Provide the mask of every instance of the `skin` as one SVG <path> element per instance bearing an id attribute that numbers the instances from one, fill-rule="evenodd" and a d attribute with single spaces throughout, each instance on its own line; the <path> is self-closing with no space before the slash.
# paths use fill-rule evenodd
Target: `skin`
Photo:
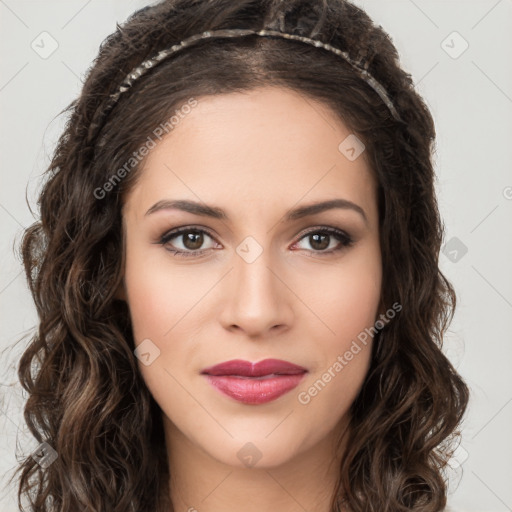
<path id="1" fill-rule="evenodd" d="M 266 87 L 246 92 L 197 98 L 199 103 L 147 156 L 139 179 L 126 198 L 123 210 L 126 256 L 122 297 L 128 302 L 136 345 L 148 338 L 161 352 L 147 367 L 139 361 L 140 370 L 149 389 L 162 410 L 171 475 L 171 497 L 175 511 L 221 512 L 274 510 L 328 512 L 343 450 L 349 409 L 361 387 L 369 367 L 371 340 L 305 405 L 298 400 L 350 347 L 354 339 L 379 318 L 382 272 L 378 226 L 377 187 L 364 153 L 352 162 L 337 147 L 351 132 L 327 106 L 290 90 L 276 87 Z M 247 405 L 219 393 L 200 373 L 205 367 L 236 358 L 255 362 L 268 358 L 284 359 L 304 367 L 309 371 L 296 389 L 267 404 Z M 230 220 L 215 219 L 173 209 L 164 209 L 145 215 L 154 204 L 163 199 L 188 199 L 225 209 Z M 180 234 L 163 246 L 157 242 L 167 231 L 184 226 L 207 228 L 213 236 L 204 233 L 201 255 L 179 258 L 168 251 L 173 248 L 191 252 L 196 248 Z M 352 208 L 333 209 L 288 222 L 282 221 L 288 209 L 337 198 L 348 200 L 363 208 L 366 218 Z M 355 242 L 348 248 L 331 235 L 324 249 L 309 236 L 329 226 L 345 231 Z M 236 252 L 246 237 L 253 237 L 263 252 L 250 263 Z M 250 467 L 238 454 L 243 447 L 260 460 Z M 333 248 L 341 248 L 332 254 L 321 254 Z"/>

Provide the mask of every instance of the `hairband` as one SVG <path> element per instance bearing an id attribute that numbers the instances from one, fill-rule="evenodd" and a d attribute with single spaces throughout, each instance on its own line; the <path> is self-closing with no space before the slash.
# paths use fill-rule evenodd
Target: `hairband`
<path id="1" fill-rule="evenodd" d="M 323 48 L 337 55 L 345 60 L 364 81 L 369 84 L 380 97 L 396 120 L 401 121 L 401 119 L 384 87 L 367 71 L 368 62 L 364 65 L 362 61 L 356 62 L 351 59 L 347 52 L 342 51 L 330 44 L 306 37 L 273 30 L 263 30 L 256 31 L 249 29 L 220 29 L 218 30 L 206 31 L 200 34 L 196 34 L 185 39 L 167 49 L 161 50 L 154 56 L 144 61 L 138 66 L 133 69 L 124 79 L 118 91 L 110 96 L 108 103 L 101 109 L 102 117 L 107 115 L 119 99 L 122 94 L 131 88 L 135 81 L 145 74 L 149 70 L 170 56 L 189 46 L 198 41 L 210 38 L 221 37 L 236 37 L 249 35 L 268 36 L 274 36 L 303 42 L 318 47 Z"/>

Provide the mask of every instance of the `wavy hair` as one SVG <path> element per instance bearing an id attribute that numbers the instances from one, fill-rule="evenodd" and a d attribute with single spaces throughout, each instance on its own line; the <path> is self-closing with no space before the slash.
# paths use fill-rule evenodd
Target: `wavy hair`
<path id="1" fill-rule="evenodd" d="M 340 510 L 342 494 L 353 512 L 441 511 L 445 506 L 447 490 L 446 466 L 468 402 L 468 388 L 442 352 L 442 339 L 456 309 L 456 292 L 440 270 L 438 259 L 444 233 L 436 198 L 432 155 L 435 133 L 433 118 L 409 76 L 400 66 L 398 53 L 389 36 L 362 10 L 345 0 L 166 0 L 135 12 L 104 41 L 86 76 L 81 95 L 66 108 L 67 123 L 54 152 L 39 199 L 40 219 L 25 230 L 20 247 L 27 279 L 38 313 L 38 327 L 19 363 L 18 376 L 28 395 L 23 417 L 36 441 L 49 443 L 59 457 L 45 469 L 29 456 L 18 466 L 18 502 L 21 510 L 26 500 L 34 512 L 119 512 L 172 510 L 167 486 L 169 476 L 160 410 L 138 372 L 128 307 L 115 297 L 122 280 L 124 252 L 121 210 L 124 198 L 137 179 L 139 164 L 101 199 L 96 193 L 130 158 L 154 130 L 190 98 L 249 90 L 262 86 L 282 86 L 326 104 L 364 142 L 371 167 L 378 181 L 378 202 L 383 274 L 381 302 L 386 309 L 398 300 L 404 310 L 374 338 L 371 362 L 364 384 L 351 409 L 349 436 L 332 500 L 332 512 Z M 252 36 L 199 42 L 152 69 L 124 94 L 97 131 L 95 124 L 111 94 L 115 93 L 128 72 L 145 59 L 191 35 L 220 28 L 268 28 L 278 20 L 282 31 L 320 39 L 365 61 L 371 74 L 386 87 L 402 119 L 394 120 L 377 94 L 340 58 L 324 50 L 288 39 Z"/>

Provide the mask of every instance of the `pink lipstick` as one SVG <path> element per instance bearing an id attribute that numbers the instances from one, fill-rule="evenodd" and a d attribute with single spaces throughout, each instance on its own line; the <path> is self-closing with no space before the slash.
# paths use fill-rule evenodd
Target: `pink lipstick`
<path id="1" fill-rule="evenodd" d="M 267 359 L 254 364 L 243 360 L 232 360 L 204 369 L 201 373 L 205 375 L 209 383 L 219 391 L 236 400 L 246 404 L 261 404 L 274 400 L 293 389 L 297 386 L 307 372 L 305 368 L 286 361 L 274 359 Z"/>

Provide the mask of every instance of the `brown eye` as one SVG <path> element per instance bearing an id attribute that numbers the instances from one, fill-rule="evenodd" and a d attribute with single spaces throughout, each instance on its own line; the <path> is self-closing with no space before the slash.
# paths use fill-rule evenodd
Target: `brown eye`
<path id="1" fill-rule="evenodd" d="M 202 245 L 204 241 L 203 233 L 198 232 L 188 232 L 182 235 L 183 244 L 187 249 L 194 250 L 198 250 Z"/>
<path id="2" fill-rule="evenodd" d="M 166 249 L 178 256 L 194 256 L 204 252 L 213 247 L 202 247 L 205 243 L 205 236 L 213 240 L 212 236 L 202 229 L 192 228 L 181 228 L 168 232 L 162 236 L 159 242 L 162 245 L 166 247 Z"/>
<path id="3" fill-rule="evenodd" d="M 324 234 L 312 234 L 314 235 L 309 235 L 309 241 L 312 247 L 317 250 L 326 250 L 329 245 L 330 239 L 330 235 Z"/>
<path id="4" fill-rule="evenodd" d="M 328 254 L 334 253 L 352 245 L 354 240 L 348 235 L 342 231 L 335 228 L 325 227 L 323 228 L 310 231 L 301 237 L 301 240 L 307 240 L 313 252 Z M 310 250 L 307 247 L 306 250 Z"/>

